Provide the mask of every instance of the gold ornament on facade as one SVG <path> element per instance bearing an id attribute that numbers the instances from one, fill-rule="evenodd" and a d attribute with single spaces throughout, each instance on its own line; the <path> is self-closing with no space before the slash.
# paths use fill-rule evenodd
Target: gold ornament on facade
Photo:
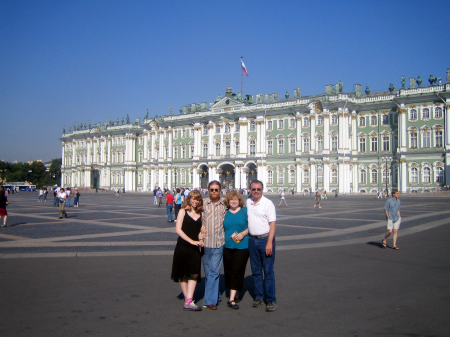
<path id="1" fill-rule="evenodd" d="M 377 111 L 373 110 L 369 113 L 373 115 L 377 114 Z"/>
<path id="2" fill-rule="evenodd" d="M 385 110 L 380 111 L 383 113 L 381 114 L 387 114 L 388 112 L 389 111 L 385 109 Z"/>
<path id="3" fill-rule="evenodd" d="M 412 104 L 408 107 L 411 108 L 416 108 L 416 105 L 414 104 Z"/>
<path id="4" fill-rule="evenodd" d="M 423 107 L 427 107 L 428 105 L 425 101 L 422 105 Z"/>

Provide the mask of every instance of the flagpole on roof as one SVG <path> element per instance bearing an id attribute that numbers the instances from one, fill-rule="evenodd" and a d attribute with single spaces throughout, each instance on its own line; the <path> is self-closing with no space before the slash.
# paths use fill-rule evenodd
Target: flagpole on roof
<path id="1" fill-rule="evenodd" d="M 243 88 L 243 73 L 242 66 L 243 58 L 241 55 L 241 96 L 244 97 Z"/>

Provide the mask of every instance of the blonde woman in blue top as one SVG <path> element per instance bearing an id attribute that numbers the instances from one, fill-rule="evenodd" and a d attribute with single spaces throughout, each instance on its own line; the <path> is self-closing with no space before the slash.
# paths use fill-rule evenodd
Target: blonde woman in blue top
<path id="1" fill-rule="evenodd" d="M 224 204 L 228 207 L 223 224 L 225 235 L 225 242 L 223 254 L 223 261 L 225 277 L 225 287 L 230 289 L 230 297 L 227 305 L 233 309 L 240 309 L 236 302 L 239 301 L 238 292 L 242 290 L 247 262 L 249 258 L 248 245 L 248 230 L 247 209 L 243 207 L 244 201 L 241 195 L 238 191 L 231 191 L 224 200 Z"/>

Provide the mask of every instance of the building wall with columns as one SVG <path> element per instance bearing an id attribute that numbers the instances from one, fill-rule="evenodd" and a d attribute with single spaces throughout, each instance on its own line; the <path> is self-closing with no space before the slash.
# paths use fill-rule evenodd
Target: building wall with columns
<path id="1" fill-rule="evenodd" d="M 300 97 L 300 90 L 291 98 L 278 99 L 278 95 L 262 95 L 241 97 L 232 93 L 229 86 L 224 97 L 219 96 L 215 102 L 189 105 L 180 110 L 180 115 L 169 114 L 163 117 L 138 119 L 134 123 L 114 122 L 96 124 L 92 127 L 76 127 L 61 136 L 63 161 L 61 184 L 65 186 L 96 187 L 109 189 L 123 188 L 127 191 L 151 191 L 157 186 L 169 188 L 178 187 L 202 188 L 210 180 L 222 180 L 227 188 L 247 188 L 250 180 L 257 178 L 263 182 L 265 191 L 292 190 L 299 193 L 321 190 L 343 193 L 372 193 L 380 190 L 396 188 L 403 192 L 429 192 L 450 184 L 448 158 L 450 147 L 450 83 L 405 89 L 363 95 L 359 92 L 345 93 L 336 86 L 336 91 L 319 96 Z"/>

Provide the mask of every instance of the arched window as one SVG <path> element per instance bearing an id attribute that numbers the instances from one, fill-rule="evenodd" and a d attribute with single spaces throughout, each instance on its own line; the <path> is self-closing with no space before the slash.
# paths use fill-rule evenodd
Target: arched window
<path id="1" fill-rule="evenodd" d="M 220 124 L 216 124 L 215 128 L 215 132 L 216 134 L 220 134 Z"/>
<path id="2" fill-rule="evenodd" d="M 190 158 L 191 160 L 194 156 L 194 145 L 191 145 L 190 148 Z"/>
<path id="3" fill-rule="evenodd" d="M 182 146 L 182 154 L 181 159 L 186 159 L 186 146 Z"/>
<path id="4" fill-rule="evenodd" d="M 320 136 L 317 139 L 317 151 L 319 151 L 319 152 L 323 151 L 323 138 L 324 137 Z"/>
<path id="5" fill-rule="evenodd" d="M 384 114 L 382 117 L 382 125 L 386 125 L 385 126 L 389 124 L 389 116 L 388 114 Z"/>
<path id="6" fill-rule="evenodd" d="M 284 170 L 283 168 L 279 168 L 277 173 L 278 177 L 278 184 L 284 184 Z"/>
<path id="7" fill-rule="evenodd" d="M 308 153 L 310 149 L 309 146 L 310 148 L 309 144 L 310 146 L 309 142 L 309 138 L 305 138 L 307 137 L 303 138 L 303 152 L 307 153 L 307 151 Z"/>
<path id="8" fill-rule="evenodd" d="M 443 184 L 444 182 L 444 171 L 442 167 L 436 167 L 436 183 L 438 183 Z"/>
<path id="9" fill-rule="evenodd" d="M 268 184 L 273 184 L 273 172 L 272 170 L 268 170 Z"/>
<path id="10" fill-rule="evenodd" d="M 255 155 L 256 153 L 256 144 L 254 140 L 251 140 L 250 143 L 250 155 Z"/>
<path id="11" fill-rule="evenodd" d="M 229 123 L 226 123 L 225 126 L 225 133 L 230 133 L 231 128 Z"/>
<path id="12" fill-rule="evenodd" d="M 371 152 L 377 152 L 378 150 L 378 137 L 376 136 L 372 136 L 371 139 Z"/>
<path id="13" fill-rule="evenodd" d="M 173 152 L 173 156 L 175 160 L 178 159 L 178 148 L 179 147 L 175 146 Z"/>
<path id="14" fill-rule="evenodd" d="M 238 132 L 240 131 L 240 126 L 239 122 L 236 122 L 235 125 L 235 131 Z"/>
<path id="15" fill-rule="evenodd" d="M 249 131 L 251 132 L 255 132 L 256 130 L 256 123 L 255 121 L 251 121 L 250 123 L 250 127 Z"/>
<path id="16" fill-rule="evenodd" d="M 205 125 L 203 127 L 203 135 L 207 136 L 208 134 L 208 127 L 209 126 Z"/>
<path id="17" fill-rule="evenodd" d="M 303 184 L 309 184 L 310 182 L 310 178 L 309 171 L 308 169 L 304 169 L 303 172 Z"/>
<path id="18" fill-rule="evenodd" d="M 373 184 L 377 184 L 378 182 L 378 173 L 376 169 L 372 169 L 371 172 L 371 183 Z"/>
<path id="19" fill-rule="evenodd" d="M 435 131 L 435 147 L 442 147 L 442 131 Z"/>
<path id="20" fill-rule="evenodd" d="M 410 134 L 410 148 L 413 149 L 417 149 L 417 134 L 418 133 L 412 132 Z"/>
<path id="21" fill-rule="evenodd" d="M 231 152 L 231 144 L 228 140 L 225 144 L 226 146 L 226 155 L 229 156 L 230 156 Z"/>
<path id="22" fill-rule="evenodd" d="M 143 161 L 143 153 L 141 150 L 139 153 L 139 163 L 142 163 Z"/>
<path id="23" fill-rule="evenodd" d="M 289 183 L 291 184 L 295 184 L 295 180 L 296 176 L 295 175 L 295 170 L 291 169 L 289 172 Z"/>
<path id="24" fill-rule="evenodd" d="M 425 167 L 423 170 L 423 183 L 430 183 L 431 181 L 431 171 L 429 167 Z"/>
<path id="25" fill-rule="evenodd" d="M 208 155 L 208 146 L 205 142 L 203 145 L 203 157 L 205 157 L 205 159 Z"/>
<path id="26" fill-rule="evenodd" d="M 280 130 L 284 129 L 284 121 L 283 119 L 279 119 L 278 122 L 278 129 Z"/>
<path id="27" fill-rule="evenodd" d="M 273 122 L 272 121 L 268 121 L 267 124 L 267 130 L 269 131 L 273 130 Z"/>
<path id="28" fill-rule="evenodd" d="M 322 126 L 323 124 L 323 116 L 321 115 L 320 114 L 317 118 L 317 124 L 318 126 Z"/>
<path id="29" fill-rule="evenodd" d="M 377 117 L 376 115 L 372 115 L 370 119 L 371 123 L 371 126 L 376 126 L 377 124 Z"/>
<path id="30" fill-rule="evenodd" d="M 388 150 L 389 152 L 389 136 L 387 135 L 383 135 L 382 137 L 383 147 L 383 151 L 387 152 Z"/>
<path id="31" fill-rule="evenodd" d="M 284 154 L 284 141 L 283 139 L 279 139 L 278 142 L 278 154 Z"/>
<path id="32" fill-rule="evenodd" d="M 296 149 L 296 145 L 295 138 L 291 138 L 290 141 L 290 154 L 295 154 Z"/>
<path id="33" fill-rule="evenodd" d="M 412 169 L 411 167 L 410 174 L 410 182 L 413 183 L 418 183 L 418 169 L 414 167 Z"/>
<path id="34" fill-rule="evenodd" d="M 267 145 L 267 149 L 268 155 L 273 155 L 273 142 L 272 140 L 268 140 Z"/>
<path id="35" fill-rule="evenodd" d="M 309 127 L 310 125 L 310 121 L 309 117 L 303 117 L 303 127 Z"/>
<path id="36" fill-rule="evenodd" d="M 365 118 L 366 117 L 362 116 L 360 117 L 359 118 L 359 126 L 361 127 L 365 127 Z"/>
<path id="37" fill-rule="evenodd" d="M 296 122 L 294 118 L 291 118 L 290 121 L 290 128 L 293 129 L 296 127 Z"/>
<path id="38" fill-rule="evenodd" d="M 331 117 L 331 124 L 336 125 L 338 124 L 338 116 L 336 114 L 332 114 Z"/>
<path id="39" fill-rule="evenodd" d="M 220 143 L 216 143 L 215 150 L 216 150 L 215 153 L 216 151 L 216 156 L 220 156 Z"/>
<path id="40" fill-rule="evenodd" d="M 318 184 L 323 184 L 323 167 L 321 166 L 320 165 L 317 169 L 317 180 Z"/>
<path id="41" fill-rule="evenodd" d="M 428 131 L 423 131 L 422 136 L 422 147 L 425 148 L 430 148 L 430 132 Z"/>
<path id="42" fill-rule="evenodd" d="M 335 168 L 331 170 L 331 183 L 333 184 L 337 184 L 338 180 L 338 176 L 337 169 L 335 169 Z"/>
<path id="43" fill-rule="evenodd" d="M 337 151 L 338 143 L 338 137 L 336 136 L 332 136 L 331 139 L 332 142 L 330 143 L 332 143 L 331 146 L 332 144 L 331 149 L 333 151 Z"/>
<path id="44" fill-rule="evenodd" d="M 423 110 L 422 108 L 422 119 L 424 119 L 428 120 L 430 117 L 430 113 L 428 108 L 424 108 Z"/>
<path id="45" fill-rule="evenodd" d="M 360 170 L 359 181 L 360 184 L 366 184 L 366 179 L 367 179 L 366 175 L 366 171 L 367 170 L 364 169 Z"/>
<path id="46" fill-rule="evenodd" d="M 434 114 L 434 118 L 442 118 L 442 108 L 440 107 L 436 107 L 434 111 L 435 112 Z"/>
<path id="47" fill-rule="evenodd" d="M 235 144 L 236 155 L 238 155 L 240 153 L 239 148 L 239 144 L 240 146 L 239 141 L 236 141 Z"/>
<path id="48" fill-rule="evenodd" d="M 415 109 L 411 109 L 410 112 L 409 116 L 410 118 L 408 119 L 413 120 L 417 120 L 417 110 Z"/>

